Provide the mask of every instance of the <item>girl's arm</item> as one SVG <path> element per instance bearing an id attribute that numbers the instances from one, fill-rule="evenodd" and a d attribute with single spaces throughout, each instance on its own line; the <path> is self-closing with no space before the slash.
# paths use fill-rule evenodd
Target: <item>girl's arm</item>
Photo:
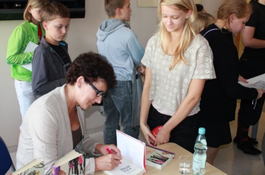
<path id="1" fill-rule="evenodd" d="M 24 53 L 24 51 L 26 47 L 29 42 L 27 38 L 26 39 L 27 33 L 27 31 L 24 31 L 21 27 L 20 29 L 19 27 L 15 29 L 11 35 L 8 42 L 7 52 L 7 56 L 6 61 L 8 64 L 17 65 L 27 64 L 32 62 L 33 56 L 33 52 Z"/>
<path id="2" fill-rule="evenodd" d="M 143 88 L 141 103 L 140 120 L 140 126 L 143 134 L 147 142 L 147 144 L 150 144 L 150 137 L 155 140 L 155 138 L 152 134 L 148 125 L 147 126 L 147 121 L 149 110 L 151 105 L 151 101 L 149 99 L 149 95 L 151 84 L 151 69 L 148 67 L 146 67 L 145 74 L 145 80 Z"/>
<path id="3" fill-rule="evenodd" d="M 199 100 L 200 100 L 202 92 L 204 87 L 205 81 L 205 79 L 192 79 L 190 84 L 189 87 L 188 93 L 187 95 L 181 103 L 174 115 L 167 121 L 159 132 L 156 138 L 156 143 L 157 145 L 166 143 L 169 141 L 170 135 L 171 130 L 173 129 L 187 117 L 190 113 Z"/>
<path id="4" fill-rule="evenodd" d="M 246 26 L 241 32 L 243 45 L 246 47 L 255 48 L 257 49 L 261 48 L 265 48 L 265 40 L 258 39 L 254 38 L 255 28 L 256 27 Z"/>

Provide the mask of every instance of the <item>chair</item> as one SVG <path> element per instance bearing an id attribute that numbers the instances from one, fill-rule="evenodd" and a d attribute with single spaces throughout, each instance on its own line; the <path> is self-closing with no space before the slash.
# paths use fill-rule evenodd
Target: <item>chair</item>
<path id="1" fill-rule="evenodd" d="M 0 137 L 0 158 L 1 156 L 0 161 L 0 174 L 2 175 L 6 174 L 6 173 L 10 168 L 13 173 L 15 170 L 15 168 L 9 152 L 5 143 L 1 136 Z"/>

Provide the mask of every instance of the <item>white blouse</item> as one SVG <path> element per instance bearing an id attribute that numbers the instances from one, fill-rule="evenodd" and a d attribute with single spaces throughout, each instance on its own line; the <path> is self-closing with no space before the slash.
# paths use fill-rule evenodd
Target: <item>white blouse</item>
<path id="1" fill-rule="evenodd" d="M 151 90 L 150 88 L 149 98 L 152 102 L 153 105 L 160 113 L 172 116 L 176 111 L 178 107 L 187 95 L 189 86 L 192 79 L 212 79 L 216 78 L 213 63 L 213 55 L 210 47 L 207 40 L 199 34 L 194 38 L 190 45 L 185 52 L 184 55 L 186 59 L 186 65 L 183 61 L 178 64 L 170 71 L 169 68 L 174 58 L 174 57 L 165 53 L 162 49 L 160 43 L 160 36 L 161 35 L 157 34 L 152 37 L 149 40 L 146 47 L 144 56 L 141 62 L 147 67 L 151 69 L 152 73 Z M 189 115 L 193 115 L 199 112 L 199 101 Z"/>

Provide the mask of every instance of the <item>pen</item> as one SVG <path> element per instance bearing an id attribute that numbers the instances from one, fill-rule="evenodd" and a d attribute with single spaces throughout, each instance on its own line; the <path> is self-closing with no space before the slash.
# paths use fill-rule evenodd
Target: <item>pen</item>
<path id="1" fill-rule="evenodd" d="M 109 154 L 114 154 L 114 152 L 108 147 L 105 148 Z"/>
<path id="2" fill-rule="evenodd" d="M 108 147 L 105 148 L 109 154 L 114 154 L 114 152 Z M 121 160 L 120 163 L 121 164 L 122 164 Z"/>

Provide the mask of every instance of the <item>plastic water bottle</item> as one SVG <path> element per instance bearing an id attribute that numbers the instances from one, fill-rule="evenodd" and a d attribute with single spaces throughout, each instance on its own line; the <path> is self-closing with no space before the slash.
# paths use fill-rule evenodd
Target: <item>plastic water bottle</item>
<path id="1" fill-rule="evenodd" d="M 206 158 L 207 158 L 206 152 L 207 148 L 207 144 L 205 136 L 205 128 L 201 127 L 200 127 L 198 131 L 198 135 L 199 134 L 196 139 L 194 147 L 193 159 L 193 163 L 192 167 L 193 171 L 193 175 L 204 175 L 205 173 Z"/>

